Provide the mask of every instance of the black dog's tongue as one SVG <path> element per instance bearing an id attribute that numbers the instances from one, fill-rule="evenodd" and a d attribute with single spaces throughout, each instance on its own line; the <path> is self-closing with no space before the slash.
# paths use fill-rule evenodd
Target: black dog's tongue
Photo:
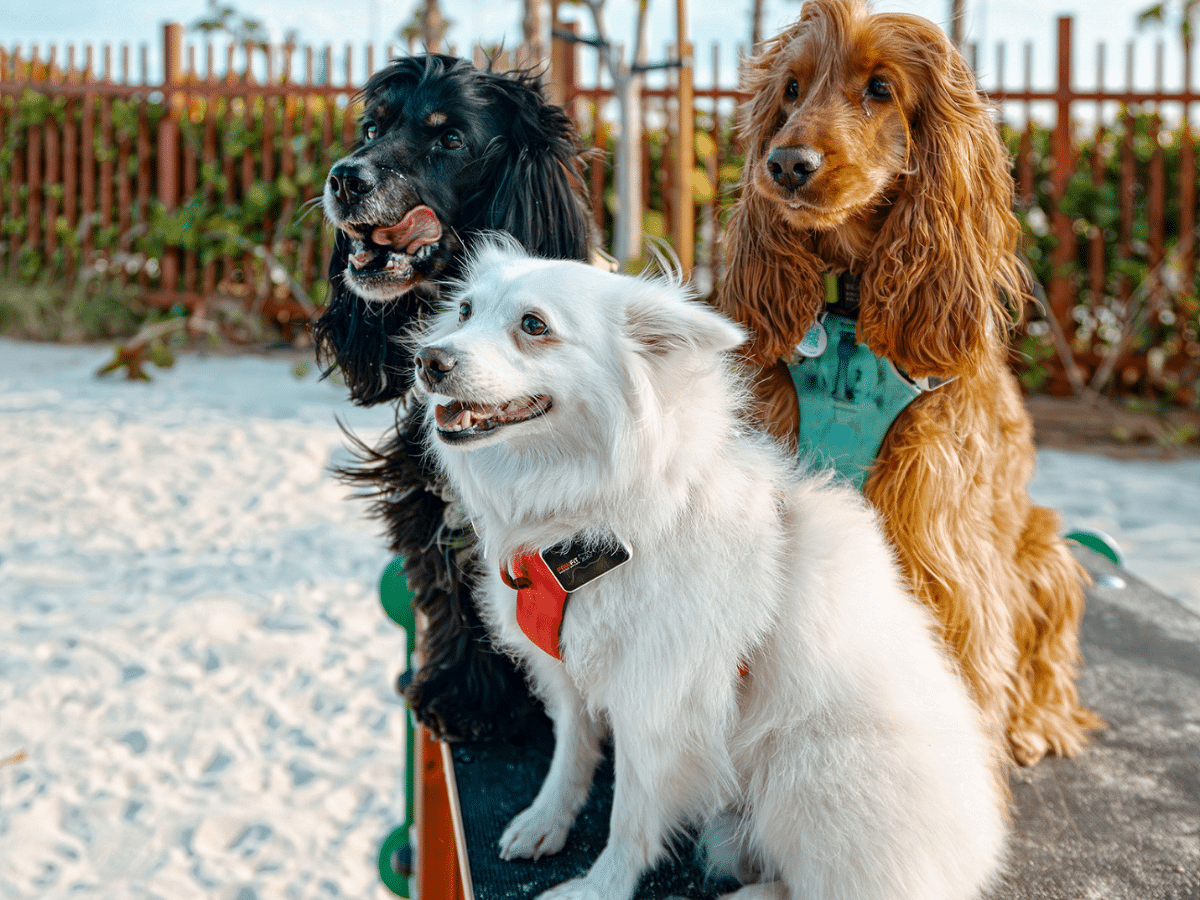
<path id="1" fill-rule="evenodd" d="M 411 257 L 421 247 L 438 241 L 442 234 L 441 224 L 435 212 L 427 206 L 419 205 L 410 210 L 399 222 L 392 226 L 375 228 L 370 235 L 372 242 L 382 246 L 389 246 Z"/>

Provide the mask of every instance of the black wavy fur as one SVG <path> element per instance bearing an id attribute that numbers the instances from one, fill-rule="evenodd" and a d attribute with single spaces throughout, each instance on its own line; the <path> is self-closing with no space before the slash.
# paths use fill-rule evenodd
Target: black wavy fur
<path id="1" fill-rule="evenodd" d="M 331 300 L 314 328 L 318 358 L 328 371 L 339 367 L 357 404 L 366 406 L 401 399 L 411 387 L 413 364 L 402 339 L 435 304 L 440 286 L 456 277 L 475 237 L 485 231 L 506 230 L 537 255 L 585 260 L 591 246 L 589 209 L 582 193 L 582 159 L 573 123 L 563 110 L 546 102 L 538 79 L 528 73 L 501 74 L 476 68 L 464 60 L 433 54 L 399 59 L 372 77 L 363 92 L 365 140 L 330 171 L 378 178 L 387 194 L 387 179 L 403 176 L 404 186 L 388 193 L 390 221 L 373 221 L 358 233 L 399 221 L 413 205 L 422 204 L 435 211 L 444 233 L 433 253 L 413 264 L 417 281 L 396 299 L 366 301 L 354 291 L 346 272 L 354 240 L 339 228 L 330 267 Z M 395 429 L 374 449 L 351 437 L 357 462 L 340 470 L 341 477 L 373 499 L 372 513 L 384 521 L 391 549 L 405 559 L 405 575 L 426 625 L 420 635 L 421 669 L 401 677 L 399 687 L 419 720 L 441 739 L 503 738 L 517 733 L 537 706 L 511 660 L 492 647 L 470 593 L 476 559 L 472 533 L 446 521 L 447 508 L 426 460 L 420 430 L 421 410 L 400 408 Z M 335 195 L 327 182 L 325 210 L 335 225 L 365 221 Z"/>

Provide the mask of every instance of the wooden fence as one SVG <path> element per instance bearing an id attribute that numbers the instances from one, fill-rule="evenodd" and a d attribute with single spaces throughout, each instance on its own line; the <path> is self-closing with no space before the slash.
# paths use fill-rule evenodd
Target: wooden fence
<path id="1" fill-rule="evenodd" d="M 1118 387 L 1150 394 L 1165 394 L 1194 406 L 1200 399 L 1200 305 L 1196 300 L 1196 137 L 1190 126 L 1190 108 L 1200 97 L 1192 87 L 1191 46 L 1183 46 L 1181 88 L 1165 89 L 1163 44 L 1155 46 L 1152 89 L 1135 89 L 1135 44 L 1126 44 L 1123 87 L 1106 88 L 1106 47 L 1097 46 L 1093 89 L 1073 84 L 1072 18 L 1057 19 L 1055 86 L 1042 91 L 1031 86 L 1031 50 L 1025 46 L 1023 86 L 1014 89 L 1001 82 L 985 90 L 1002 108 L 1012 141 L 1018 208 L 1030 232 L 1026 250 L 1038 255 L 1034 268 L 1047 288 L 1050 315 L 1033 323 L 1044 328 L 1063 364 L 1057 373 L 1073 392 L 1100 391 L 1116 378 Z M 1028 111 L 1036 103 L 1050 104 L 1055 115 L 1051 129 L 1040 128 Z M 1095 129 L 1081 139 L 1075 120 L 1090 106 Z M 1017 131 L 1010 123 L 1023 112 L 1024 127 Z M 996 71 L 1004 71 L 1003 47 L 999 48 Z M 1034 146 L 1040 139 L 1048 145 L 1044 154 Z"/>
<path id="2" fill-rule="evenodd" d="M 1197 169 L 1189 109 L 1200 97 L 1191 87 L 1191 54 L 1184 52 L 1181 90 L 1164 88 L 1163 45 L 1155 47 L 1153 89 L 1135 89 L 1135 48 L 1127 44 L 1123 87 L 1106 88 L 1105 47 L 1098 46 L 1094 88 L 1074 84 L 1072 18 L 1057 20 L 1055 85 L 1045 90 L 1033 86 L 1032 45 L 1025 44 L 1020 85 L 1005 82 L 1005 47 L 997 47 L 995 84 L 980 86 L 1001 111 L 1001 126 L 1012 151 L 1018 211 L 1026 227 L 1025 253 L 1046 294 L 1046 303 L 1032 310 L 1014 364 L 1030 387 L 1077 393 L 1111 387 L 1195 404 L 1200 401 L 1200 310 L 1195 249 Z M 694 277 L 703 290 L 719 281 L 723 273 L 719 239 L 724 219 L 736 193 L 741 157 L 732 125 L 738 104 L 746 98 L 734 87 L 721 87 L 720 48 L 713 47 L 707 88 L 689 88 L 700 62 L 660 87 L 645 90 L 645 116 L 665 123 L 662 145 L 645 148 L 644 207 L 661 212 L 660 236 L 678 235 L 680 215 L 694 224 Z M 572 68 L 565 95 L 597 151 L 609 146 L 603 112 L 607 89 L 579 87 Z M 679 84 L 686 82 L 694 99 L 695 153 L 692 192 L 679 183 L 681 168 L 664 162 L 677 158 Z M 590 190 L 601 225 L 607 181 L 594 169 Z M 1078 126 L 1082 112 L 1094 122 L 1088 131 Z M 966 49 L 979 72 L 977 47 Z"/>
<path id="3" fill-rule="evenodd" d="M 140 47 L 134 72 L 128 46 L 61 54 L 0 54 L 0 128 L 5 137 L 0 205 L 7 212 L 0 266 L 15 274 L 48 269 L 69 278 L 98 277 L 135 282 L 154 305 L 196 307 L 219 293 L 246 298 L 253 311 L 285 324 L 309 320 L 319 295 L 331 237 L 312 205 L 329 167 L 355 139 L 354 79 L 332 70 L 330 48 L 278 55 L 262 47 L 224 48 L 223 71 L 211 44 L 204 49 L 204 74 L 199 71 L 196 46 L 184 49 L 180 25 L 164 27 L 160 80 L 150 79 L 148 47 Z"/>
<path id="4" fill-rule="evenodd" d="M 243 48 L 185 47 L 180 25 L 164 28 L 160 79 L 150 78 L 148 49 L 52 50 L 44 56 L 0 51 L 0 271 L 25 275 L 47 270 L 70 278 L 110 278 L 135 283 L 155 304 L 197 306 L 217 296 L 240 298 L 252 311 L 287 325 L 310 317 L 324 295 L 324 269 L 332 237 L 313 204 L 329 166 L 355 140 L 355 91 L 376 64 L 371 47 L 355 59 L 350 48 Z M 1030 48 L 1026 46 L 1023 85 L 982 85 L 1003 111 L 1031 264 L 1046 287 L 1052 316 L 1035 317 L 1022 348 L 1057 389 L 1101 388 L 1115 378 L 1118 386 L 1195 401 L 1200 368 L 1195 252 L 1196 164 L 1188 107 L 1196 101 L 1186 56 L 1183 90 L 1164 91 L 1160 54 L 1155 90 L 1134 90 L 1131 54 L 1124 89 L 1105 89 L 1102 50 L 1095 90 L 1073 85 L 1071 19 L 1058 20 L 1056 82 L 1049 90 L 1031 86 Z M 673 69 L 644 92 L 643 205 L 648 211 L 646 231 L 674 240 L 704 289 L 722 277 L 719 236 L 734 195 L 741 160 L 731 126 L 741 94 L 722 85 L 717 49 L 713 48 L 708 88 L 691 87 L 710 61 Z M 554 41 L 553 92 L 575 116 L 586 142 L 600 151 L 589 175 L 597 221 L 607 226 L 613 127 L 601 78 L 580 77 L 592 54 L 585 46 Z M 1098 128 L 1083 135 L 1074 124 L 1083 109 L 1094 110 Z M 1031 109 L 1052 109 L 1050 123 L 1030 114 Z"/>

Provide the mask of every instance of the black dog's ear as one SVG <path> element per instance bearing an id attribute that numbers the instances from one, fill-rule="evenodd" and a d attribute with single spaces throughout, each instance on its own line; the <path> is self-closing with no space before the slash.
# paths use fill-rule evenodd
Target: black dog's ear
<path id="1" fill-rule="evenodd" d="M 539 81 L 534 76 L 518 74 L 501 75 L 489 73 L 486 88 L 511 116 L 503 138 L 492 143 L 483 169 L 488 173 L 475 195 L 483 209 L 475 228 L 508 232 L 535 255 L 551 258 L 587 260 L 591 246 L 591 219 L 587 202 L 582 192 L 583 166 L 575 125 L 564 110 L 546 101 Z"/>
<path id="2" fill-rule="evenodd" d="M 327 376 L 336 368 L 342 371 L 354 403 L 367 406 L 402 397 L 412 383 L 408 354 L 389 335 L 400 334 L 411 320 L 414 297 L 386 303 L 369 303 L 343 284 L 351 245 L 349 239 L 339 230 L 336 234 L 329 270 L 331 296 L 322 315 L 314 324 L 314 337 L 317 347 L 317 357 Z"/>

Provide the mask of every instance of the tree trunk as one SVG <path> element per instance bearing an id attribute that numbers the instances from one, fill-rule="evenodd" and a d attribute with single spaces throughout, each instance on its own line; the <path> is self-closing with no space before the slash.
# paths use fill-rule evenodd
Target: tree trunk
<path id="1" fill-rule="evenodd" d="M 963 31 L 965 15 L 965 0 L 950 0 L 950 38 L 956 46 L 962 49 L 964 36 Z"/>
<path id="2" fill-rule="evenodd" d="M 546 60 L 546 55 L 544 43 L 543 10 L 542 0 L 523 0 L 523 13 L 522 26 L 524 43 L 529 54 L 526 64 L 536 68 Z"/>
<path id="3" fill-rule="evenodd" d="M 613 254 L 620 263 L 642 256 L 642 190 L 641 177 L 643 165 L 642 156 L 641 103 L 642 75 L 630 72 L 616 88 L 621 131 L 617 143 L 614 162 L 614 185 L 617 199 L 613 225 Z"/>
<path id="4" fill-rule="evenodd" d="M 764 6 L 764 0 L 753 0 L 752 6 L 751 37 L 751 52 L 754 52 L 762 37 L 762 25 Z"/>
<path id="5" fill-rule="evenodd" d="M 442 40 L 447 29 L 447 23 L 441 11 L 437 0 L 424 0 L 424 9 L 421 16 L 421 38 L 428 51 L 432 53 L 442 51 Z"/>

